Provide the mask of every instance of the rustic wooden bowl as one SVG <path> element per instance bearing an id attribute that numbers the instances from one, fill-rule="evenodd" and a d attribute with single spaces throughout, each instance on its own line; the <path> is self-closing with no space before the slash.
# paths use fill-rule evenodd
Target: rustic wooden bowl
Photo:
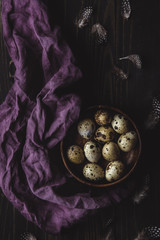
<path id="1" fill-rule="evenodd" d="M 67 153 L 67 149 L 72 145 L 78 145 L 82 147 L 82 149 L 84 145 L 88 140 L 84 139 L 78 134 L 77 129 L 77 123 L 74 124 L 69 130 L 66 136 L 60 144 L 61 157 L 66 168 L 73 177 L 83 184 L 94 187 L 106 187 L 113 186 L 123 181 L 129 177 L 134 170 L 136 166 L 140 156 L 141 150 L 141 139 L 140 134 L 133 120 L 126 114 L 119 109 L 110 106 L 104 105 L 96 105 L 98 106 L 93 106 L 87 109 L 85 112 L 81 114 L 79 121 L 82 119 L 87 118 L 91 118 L 93 121 L 95 112 L 99 109 L 105 109 L 110 111 L 113 115 L 117 113 L 119 113 L 125 116 L 129 121 L 131 125 L 131 130 L 135 130 L 137 134 L 138 138 L 138 140 L 135 148 L 129 152 L 128 153 L 122 152 L 121 153 L 121 160 L 125 162 L 126 166 L 126 170 L 123 176 L 119 180 L 109 183 L 105 178 L 103 181 L 99 182 L 92 182 L 86 179 L 83 175 L 83 168 L 86 163 L 89 163 L 88 160 L 85 160 L 84 163 L 78 165 L 73 163 L 68 160 Z M 105 168 L 109 162 L 108 162 L 102 158 L 98 163 L 101 166 L 105 169 Z M 120 136 L 121 135 L 117 134 L 117 139 L 119 135 Z M 98 124 L 97 127 L 98 129 Z"/>

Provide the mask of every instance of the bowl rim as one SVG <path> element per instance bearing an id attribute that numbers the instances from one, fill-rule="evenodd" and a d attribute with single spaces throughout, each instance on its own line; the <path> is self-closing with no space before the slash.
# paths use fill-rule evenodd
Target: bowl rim
<path id="1" fill-rule="evenodd" d="M 64 150 L 63 151 L 65 136 L 64 138 L 60 143 L 60 150 L 62 159 L 65 166 L 68 171 L 77 181 L 82 183 L 91 187 L 98 187 L 105 188 L 117 185 L 125 180 L 132 174 L 135 169 L 140 158 L 140 157 L 142 150 L 142 143 L 140 133 L 135 123 L 130 116 L 122 111 L 122 110 L 113 106 L 105 105 L 94 105 L 85 109 L 84 108 L 82 113 L 84 113 L 91 110 L 97 109 L 105 109 L 109 110 L 114 111 L 123 115 L 131 122 L 135 129 L 138 136 L 139 145 L 139 149 L 137 158 L 134 164 L 127 174 L 126 174 L 121 178 L 113 182 L 105 183 L 102 184 L 91 182 L 86 181 L 82 179 L 73 173 L 69 167 L 65 159 Z"/>

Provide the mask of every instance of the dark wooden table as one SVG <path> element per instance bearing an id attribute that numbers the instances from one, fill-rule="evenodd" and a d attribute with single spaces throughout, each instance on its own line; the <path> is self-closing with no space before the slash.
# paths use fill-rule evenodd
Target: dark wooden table
<path id="1" fill-rule="evenodd" d="M 140 230 L 146 226 L 160 226 L 160 171 L 158 166 L 159 158 L 159 146 L 160 126 L 151 131 L 144 130 L 144 123 L 150 110 L 153 97 L 160 93 L 160 29 L 159 25 L 160 21 L 160 0 L 151 1 L 145 0 L 136 1 L 132 0 L 131 3 L 132 11 L 130 19 L 126 21 L 120 16 L 120 0 L 100 0 L 94 1 L 95 10 L 94 14 L 86 28 L 79 30 L 75 27 L 74 21 L 80 10 L 87 5 L 92 5 L 93 1 L 73 0 L 54 0 L 56 1 L 47 0 L 48 10 L 51 26 L 55 22 L 60 25 L 64 36 L 71 48 L 83 73 L 83 77 L 82 81 L 72 89 L 81 95 L 84 106 L 99 104 L 109 104 L 120 108 L 131 116 L 137 124 L 142 134 L 142 141 L 143 147 L 142 152 L 141 163 L 134 176 L 136 178 L 142 179 L 147 173 L 150 177 L 150 190 L 148 196 L 139 204 L 133 204 L 132 199 L 127 199 L 114 207 L 114 220 L 112 225 L 113 233 L 113 239 L 120 240 L 131 240 L 135 238 Z M 100 210 L 95 216 L 87 217 L 86 221 L 78 224 L 67 231 L 54 236 L 44 232 L 28 221 L 16 210 L 0 191 L 0 240 L 18 240 L 21 233 L 28 231 L 34 234 L 40 240 L 85 239 L 97 240 L 104 239 L 106 229 L 105 225 L 109 216 L 113 209 Z M 0 22 L 0 102 L 2 103 L 13 82 L 10 60 L 3 39 L 1 19 Z M 101 23 L 108 31 L 108 42 L 103 45 L 97 45 L 94 38 L 91 35 L 91 26 L 97 22 Z M 125 56 L 133 53 L 141 55 L 143 69 L 138 70 L 130 61 L 118 61 L 119 57 Z M 130 75 L 126 81 L 116 77 L 112 73 L 113 65 L 117 66 Z"/>

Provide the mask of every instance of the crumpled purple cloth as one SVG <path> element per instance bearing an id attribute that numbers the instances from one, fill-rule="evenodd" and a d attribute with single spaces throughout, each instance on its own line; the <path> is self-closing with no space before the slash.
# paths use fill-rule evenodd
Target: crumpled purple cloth
<path id="1" fill-rule="evenodd" d="M 82 73 L 75 64 L 75 60 L 69 47 L 61 36 L 59 27 L 55 26 L 53 30 L 50 27 L 45 4 L 38 0 L 31 1 L 29 0 L 2 0 L 2 18 L 4 39 L 9 53 L 16 67 L 15 80 L 13 85 L 0 108 L 0 187 L 7 198 L 28 220 L 33 222 L 42 229 L 53 234 L 60 232 L 63 227 L 67 227 L 81 219 L 92 210 L 104 207 L 109 206 L 127 196 L 128 192 L 126 188 L 118 187 L 113 190 L 95 190 L 84 188 L 71 177 L 66 171 L 63 165 L 60 157 L 58 144 L 64 137 L 69 127 L 78 119 L 80 111 L 80 101 L 79 97 L 73 94 L 67 94 L 57 95 L 55 90 L 69 85 L 76 81 L 81 79 Z"/>

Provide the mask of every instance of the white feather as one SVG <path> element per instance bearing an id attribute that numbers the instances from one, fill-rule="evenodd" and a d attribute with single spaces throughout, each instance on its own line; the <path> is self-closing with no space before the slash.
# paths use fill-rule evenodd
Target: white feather
<path id="1" fill-rule="evenodd" d="M 113 236 L 113 230 L 111 229 L 110 228 L 106 235 L 104 240 L 113 240 L 114 239 Z"/>
<path id="2" fill-rule="evenodd" d="M 154 226 L 149 226 L 145 228 L 145 232 L 146 231 L 148 236 L 152 239 L 160 238 L 160 227 Z"/>
<path id="3" fill-rule="evenodd" d="M 144 229 L 140 231 L 137 236 L 134 240 L 149 240 L 149 239 L 147 235 L 145 230 Z"/>
<path id="4" fill-rule="evenodd" d="M 139 190 L 136 190 L 138 191 L 134 194 L 133 198 L 133 202 L 137 204 L 141 203 L 148 195 L 148 194 L 150 187 L 150 176 L 147 174 L 142 185 Z"/>
<path id="5" fill-rule="evenodd" d="M 76 18 L 75 23 L 77 26 L 77 27 L 81 29 L 82 28 L 86 26 L 89 22 L 89 20 L 93 12 L 93 8 L 90 6 L 89 6 L 85 8 L 80 12 L 79 17 Z"/>
<path id="6" fill-rule="evenodd" d="M 93 25 L 91 31 L 91 33 L 96 35 L 97 41 L 97 42 L 101 44 L 102 43 L 107 41 L 107 32 L 105 28 L 99 23 L 97 23 Z"/>
<path id="7" fill-rule="evenodd" d="M 128 19 L 130 17 L 131 13 L 131 8 L 129 0 L 122 0 L 121 5 L 121 14 L 124 19 Z"/>
<path id="8" fill-rule="evenodd" d="M 117 77 L 118 78 L 122 79 L 123 80 L 127 80 L 128 78 L 128 74 L 127 74 L 121 69 L 115 66 L 114 65 L 113 72 Z"/>
<path id="9" fill-rule="evenodd" d="M 23 240 L 37 240 L 37 238 L 32 234 L 28 232 L 26 232 L 22 234 L 20 239 Z"/>
<path id="10" fill-rule="evenodd" d="M 131 54 L 133 55 L 129 55 L 125 57 L 119 58 L 119 60 L 127 60 L 127 59 L 131 61 L 138 69 L 141 69 L 142 67 L 142 62 L 140 56 L 136 54 Z"/>

